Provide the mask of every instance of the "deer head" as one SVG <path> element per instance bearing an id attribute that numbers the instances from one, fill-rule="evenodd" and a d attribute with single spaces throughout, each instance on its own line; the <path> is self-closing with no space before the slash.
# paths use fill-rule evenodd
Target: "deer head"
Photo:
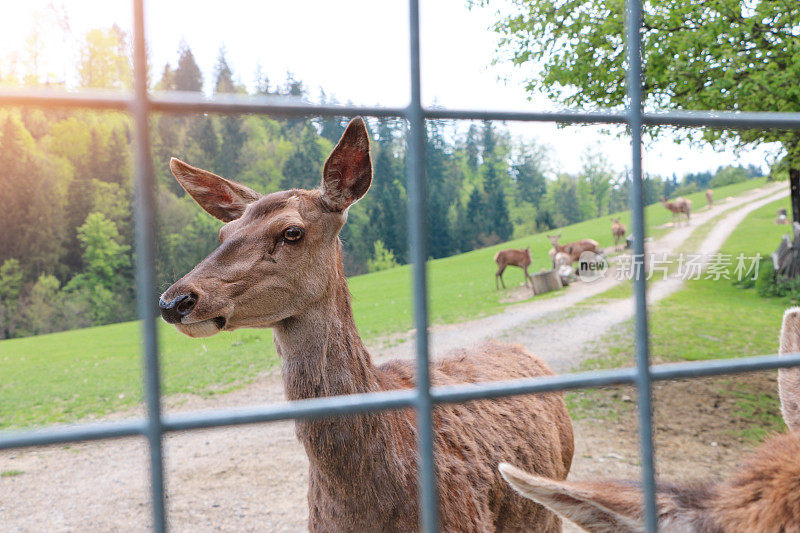
<path id="1" fill-rule="evenodd" d="M 173 158 L 169 165 L 177 181 L 207 212 L 226 223 L 219 233 L 220 246 L 192 270 L 161 295 L 159 306 L 164 320 L 175 325 L 179 331 L 191 337 L 209 336 L 221 331 L 246 327 L 269 328 L 309 307 L 326 293 L 332 279 L 342 276 L 339 232 L 347 218 L 347 209 L 367 192 L 372 180 L 369 138 L 364 121 L 359 117 L 352 120 L 325 163 L 320 189 L 311 190 L 294 189 L 263 195 L 244 186 Z"/>
<path id="2" fill-rule="evenodd" d="M 554 248 L 558 249 L 559 244 L 558 243 L 559 240 L 561 236 L 561 233 L 558 234 L 554 236 L 548 235 L 547 236 Z"/>

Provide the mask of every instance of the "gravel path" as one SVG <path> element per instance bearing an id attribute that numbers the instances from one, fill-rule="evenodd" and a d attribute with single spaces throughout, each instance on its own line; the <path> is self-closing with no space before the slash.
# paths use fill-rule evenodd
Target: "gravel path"
<path id="1" fill-rule="evenodd" d="M 172 434 L 166 440 L 166 472 L 170 526 L 174 531 L 301 531 L 305 529 L 307 461 L 301 445 L 294 438 L 292 421 L 270 424 Z M 0 471 L 19 474 L 0 477 L 0 531 L 144 531 L 149 525 L 147 451 L 142 439 L 125 439 L 115 441 L 0 452 Z M 500 314 L 455 325 L 433 327 L 431 338 L 434 357 L 458 346 L 472 344 L 487 338 L 499 338 L 524 344 L 551 364 L 558 371 L 567 371 L 580 361 L 581 348 L 632 315 L 632 304 L 626 299 L 598 304 L 588 309 L 564 313 L 572 306 L 613 286 L 617 282 L 612 275 L 594 283 L 575 283 L 557 296 L 512 306 Z M 696 250 L 706 254 L 714 253 L 748 212 L 788 194 L 785 185 L 776 184 L 727 200 L 694 216 L 691 225 L 676 228 L 647 246 L 650 252 L 675 252 L 699 224 L 730 210 Z M 255 383 L 235 392 L 211 398 L 188 396 L 166 398 L 166 411 L 197 410 L 283 401 L 282 384 L 276 372 L 262 374 Z M 412 340 L 389 348 L 381 348 L 382 342 L 374 343 L 375 360 L 413 354 Z M 680 281 L 673 278 L 653 283 L 648 293 L 651 304 L 680 288 Z M 575 453 L 575 469 L 586 470 L 584 454 Z M 576 424 L 576 439 L 582 447 L 582 427 Z M 140 414 L 120 413 L 117 418 Z"/>

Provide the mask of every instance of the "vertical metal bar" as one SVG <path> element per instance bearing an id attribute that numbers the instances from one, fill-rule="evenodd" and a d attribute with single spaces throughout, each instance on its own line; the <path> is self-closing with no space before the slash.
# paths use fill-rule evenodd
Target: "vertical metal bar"
<path id="1" fill-rule="evenodd" d="M 134 100 L 132 111 L 135 124 L 136 144 L 136 178 L 135 183 L 136 208 L 135 212 L 136 234 L 136 251 L 137 297 L 138 314 L 142 322 L 144 373 L 148 420 L 146 435 L 149 442 L 153 523 L 154 530 L 160 533 L 166 530 L 164 495 L 163 458 L 160 395 L 160 379 L 157 337 L 157 317 L 154 304 L 156 300 L 154 262 L 155 251 L 154 240 L 154 179 L 151 159 L 147 79 L 147 64 L 143 0 L 133 0 L 134 19 Z"/>
<path id="2" fill-rule="evenodd" d="M 631 137 L 632 161 L 631 212 L 634 240 L 634 273 L 636 353 L 637 373 L 637 386 L 639 405 L 639 423 L 645 510 L 645 527 L 647 531 L 656 531 L 657 526 L 655 502 L 655 484 L 651 400 L 651 379 L 649 366 L 648 323 L 646 296 L 646 283 L 644 273 L 644 202 L 641 149 L 642 145 L 642 88 L 641 25 L 641 0 L 627 0 L 627 30 L 628 72 L 627 89 L 629 100 L 629 122 Z"/>
<path id="3" fill-rule="evenodd" d="M 796 223 L 800 223 L 800 169 L 796 168 L 789 168 L 789 178 L 791 198 L 792 214 L 792 220 Z"/>
<path id="4" fill-rule="evenodd" d="M 417 334 L 417 412 L 419 435 L 418 449 L 420 526 L 423 531 L 432 533 L 438 530 L 438 504 L 433 447 L 433 405 L 430 390 L 426 272 L 427 249 L 426 230 L 425 137 L 425 121 L 421 101 L 419 0 L 409 0 L 411 97 L 406 116 L 410 123 L 407 185 L 409 198 L 408 209 L 410 256 L 413 263 L 413 285 L 415 318 Z"/>

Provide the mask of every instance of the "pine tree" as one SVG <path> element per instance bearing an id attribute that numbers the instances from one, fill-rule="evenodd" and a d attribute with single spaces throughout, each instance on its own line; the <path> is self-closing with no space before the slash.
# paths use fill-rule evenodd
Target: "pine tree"
<path id="1" fill-rule="evenodd" d="M 479 164 L 480 148 L 478 140 L 478 128 L 474 123 L 470 125 L 467 133 L 465 146 L 465 150 L 467 158 L 467 165 L 475 172 L 478 168 Z"/>
<path id="2" fill-rule="evenodd" d="M 369 204 L 368 212 L 372 236 L 371 240 L 380 240 L 391 252 L 395 258 L 404 262 L 407 248 L 405 219 L 406 211 L 406 202 L 401 181 L 403 177 L 402 168 L 399 159 L 395 156 L 393 148 L 394 134 L 392 128 L 392 122 L 386 118 L 380 118 L 378 124 L 378 145 L 373 162 L 374 176 L 370 194 L 373 201 Z"/>
<path id="3" fill-rule="evenodd" d="M 105 152 L 105 156 L 103 164 L 104 172 L 104 179 L 109 182 L 118 184 L 124 186 L 130 182 L 131 173 L 130 162 L 130 153 L 128 145 L 122 133 L 119 129 L 115 129 L 112 133 L 108 147 Z"/>
<path id="4" fill-rule="evenodd" d="M 233 93 L 237 91 L 233 80 L 233 73 L 229 65 L 225 56 L 225 49 L 224 46 L 220 48 L 219 54 L 215 68 L 215 94 Z"/>
<path id="5" fill-rule="evenodd" d="M 216 163 L 219 152 L 219 141 L 215 124 L 214 117 L 209 116 L 199 116 L 194 122 L 191 127 L 190 136 L 193 142 L 191 157 L 194 165 L 211 170 L 216 170 Z"/>
<path id="6" fill-rule="evenodd" d="M 516 187 L 519 200 L 530 203 L 538 208 L 546 193 L 546 179 L 538 162 L 537 158 L 530 154 L 526 154 L 523 158 L 521 162 L 513 166 Z"/>
<path id="7" fill-rule="evenodd" d="M 497 146 L 497 139 L 492 122 L 488 120 L 484 120 L 482 123 L 483 125 L 482 138 L 483 158 L 484 162 L 495 157 L 495 153 Z"/>
<path id="8" fill-rule="evenodd" d="M 312 126 L 306 125 L 303 131 L 301 139 L 296 145 L 295 149 L 285 162 L 282 168 L 283 177 L 281 181 L 281 186 L 287 189 L 296 188 L 312 189 L 318 186 L 321 178 L 322 167 L 324 160 L 324 155 L 317 141 L 317 134 Z"/>
<path id="9" fill-rule="evenodd" d="M 189 47 L 186 43 L 182 43 L 179 51 L 180 55 L 177 68 L 174 73 L 174 90 L 185 91 L 201 92 L 203 88 L 203 79 L 202 74 Z"/>
<path id="10" fill-rule="evenodd" d="M 221 141 L 217 155 L 215 166 L 218 172 L 224 176 L 234 177 L 238 175 L 240 170 L 239 157 L 245 141 L 245 135 L 242 129 L 242 118 L 237 115 L 226 115 L 220 118 L 221 127 L 220 132 Z M 239 92 L 233 81 L 233 73 L 225 57 L 225 50 L 221 47 L 216 69 L 215 91 L 217 94 Z"/>
<path id="11" fill-rule="evenodd" d="M 497 168 L 499 164 L 491 160 L 484 163 L 485 174 L 484 187 L 486 194 L 486 221 L 488 226 L 485 230 L 486 236 L 495 235 L 501 242 L 509 239 L 513 232 L 513 226 L 510 219 L 506 198 L 503 182 Z"/>
<path id="12" fill-rule="evenodd" d="M 426 179 L 428 187 L 427 218 L 428 252 L 434 258 L 446 257 L 455 249 L 448 218 L 449 206 L 447 190 L 447 174 L 446 164 L 448 156 L 445 150 L 445 143 L 440 124 L 432 120 L 428 125 L 426 148 Z"/>

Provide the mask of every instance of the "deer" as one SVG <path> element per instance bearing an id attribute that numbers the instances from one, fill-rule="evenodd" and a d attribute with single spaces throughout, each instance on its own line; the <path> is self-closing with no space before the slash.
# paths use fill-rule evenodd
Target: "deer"
<path id="1" fill-rule="evenodd" d="M 341 233 L 349 208 L 366 194 L 373 180 L 369 134 L 362 118 L 354 118 L 348 125 L 323 166 L 321 185 L 314 190 L 292 189 L 262 195 L 248 187 L 173 158 L 169 165 L 177 181 L 204 210 L 225 223 L 219 233 L 220 246 L 162 294 L 158 303 L 162 318 L 188 337 L 204 337 L 241 328 L 271 328 L 281 367 L 284 392 L 288 401 L 415 388 L 417 366 L 411 361 L 398 359 L 375 365 L 356 328 L 347 281 L 343 273 Z M 574 451 L 572 423 L 560 392 L 436 406 L 433 413 L 434 443 L 440 525 L 444 531 L 523 530 L 560 531 L 560 518 L 540 505 L 517 497 L 496 470 L 500 461 L 513 459 L 526 468 L 554 479 L 566 479 Z M 309 459 L 308 506 L 310 531 L 409 531 L 419 529 L 416 444 L 419 432 L 414 408 L 406 408 L 353 415 L 295 420 L 295 432 Z M 553 374 L 545 362 L 520 346 L 490 342 L 455 351 L 430 363 L 430 378 L 433 386 L 547 376 Z"/>
<path id="2" fill-rule="evenodd" d="M 690 221 L 691 203 L 692 202 L 682 197 L 679 197 L 672 201 L 668 201 L 665 197 L 661 199 L 662 205 L 667 209 L 673 213 L 673 225 L 676 224 L 680 217 L 680 214 L 686 214 L 687 225 Z"/>
<path id="3" fill-rule="evenodd" d="M 506 288 L 502 275 L 507 266 L 511 265 L 519 267 L 523 270 L 526 286 L 528 286 L 528 281 L 530 280 L 530 276 L 527 270 L 532 261 L 530 251 L 530 247 L 523 249 L 507 249 L 498 251 L 494 257 L 494 261 L 498 264 L 498 269 L 495 276 L 496 285 L 496 289 L 499 290 L 498 277 L 504 288 Z"/>
<path id="4" fill-rule="evenodd" d="M 571 259 L 570 264 L 579 260 L 581 254 L 587 251 L 590 251 L 601 256 L 603 252 L 598 243 L 591 239 L 584 239 L 563 245 L 559 245 L 558 241 L 561 237 L 561 233 L 554 236 L 548 235 L 547 236 L 553 246 L 549 253 L 553 260 L 558 252 L 562 252 L 568 254 Z"/>
<path id="5" fill-rule="evenodd" d="M 614 244 L 615 250 L 619 249 L 619 245 L 620 241 L 624 240 L 627 232 L 625 225 L 621 223 L 619 218 L 612 219 L 612 233 L 614 240 Z"/>
<path id="6" fill-rule="evenodd" d="M 570 282 L 575 279 L 575 273 L 572 267 L 573 262 L 570 255 L 565 252 L 557 252 L 552 256 L 553 267 L 560 278 L 563 286 L 568 286 Z"/>
<path id="7" fill-rule="evenodd" d="M 772 437 L 756 449 L 732 477 L 723 481 L 665 485 L 657 486 L 656 500 L 659 531 L 669 532 L 784 532 L 800 530 L 800 366 L 778 371 L 778 384 L 782 416 L 790 432 Z M 567 482 L 528 473 L 504 462 L 499 468 L 506 480 L 522 495 L 538 502 L 590 532 L 627 532 L 642 531 L 643 510 L 641 490 L 636 483 L 615 481 Z M 785 311 L 780 338 L 780 354 L 800 353 L 800 306 Z"/>
<path id="8" fill-rule="evenodd" d="M 708 188 L 705 192 L 705 196 L 707 201 L 707 204 L 709 209 L 713 207 L 713 190 Z"/>

